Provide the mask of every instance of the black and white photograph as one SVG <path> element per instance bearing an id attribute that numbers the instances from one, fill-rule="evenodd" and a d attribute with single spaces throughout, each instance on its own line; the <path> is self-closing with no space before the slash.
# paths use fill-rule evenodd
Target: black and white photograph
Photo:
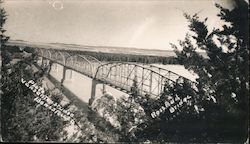
<path id="1" fill-rule="evenodd" d="M 0 143 L 132 143 L 143 143 L 147 144 L 164 143 L 249 143 L 249 11 L 249 0 L 0 0 L 0 30 L 1 48 L 0 65 L 1 69 L 0 78 Z"/>

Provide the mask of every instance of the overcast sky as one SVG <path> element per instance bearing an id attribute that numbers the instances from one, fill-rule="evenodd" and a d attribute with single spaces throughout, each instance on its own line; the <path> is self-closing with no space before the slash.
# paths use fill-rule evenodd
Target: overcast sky
<path id="1" fill-rule="evenodd" d="M 208 25 L 211 26 L 220 27 L 222 23 L 216 15 L 218 13 L 218 9 L 214 6 L 214 0 L 159 0 L 121 1 L 109 0 L 103 1 L 57 0 L 38 0 L 34 1 L 26 0 L 5 0 L 4 7 L 8 14 L 8 19 L 5 28 L 11 39 L 16 39 L 34 42 L 43 42 L 48 43 L 55 42 L 75 44 L 100 46 L 112 46 L 133 47 L 151 49 L 171 49 L 169 43 L 177 43 L 177 39 L 183 39 L 187 30 L 187 22 L 183 15 L 183 11 L 192 14 L 199 12 L 200 18 L 208 17 Z M 215 1 L 225 7 L 231 7 L 232 3 L 230 0 L 217 0 Z"/>

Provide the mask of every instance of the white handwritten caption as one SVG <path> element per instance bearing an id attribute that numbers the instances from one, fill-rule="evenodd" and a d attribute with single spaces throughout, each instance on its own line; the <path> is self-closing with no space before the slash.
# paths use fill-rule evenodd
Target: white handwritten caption
<path id="1" fill-rule="evenodd" d="M 40 87 L 32 80 L 27 81 L 22 78 L 21 77 L 21 82 L 27 87 L 31 90 L 37 95 L 40 97 L 34 97 L 34 101 L 43 106 L 47 108 L 53 112 L 58 116 L 63 118 L 65 121 L 69 121 L 71 119 L 70 123 L 74 123 L 73 116 L 74 118 L 74 114 L 70 112 L 69 111 L 64 109 L 61 105 L 57 103 L 52 101 L 48 96 L 44 94 L 45 92 L 44 88 L 42 87 Z"/>
<path id="2" fill-rule="evenodd" d="M 167 110 L 168 108 L 170 113 L 174 113 L 176 111 L 181 107 L 182 107 L 185 102 L 188 106 L 191 106 L 192 104 L 191 99 L 190 101 L 191 97 L 191 96 L 184 97 L 183 99 L 182 99 L 177 96 L 176 95 L 175 99 L 170 96 L 167 97 L 168 100 L 164 103 L 165 105 L 160 108 L 160 109 L 156 111 L 151 113 L 151 117 L 154 118 L 158 116 L 162 113 L 165 112 L 166 108 Z M 204 111 L 204 108 L 200 108 L 196 105 L 194 105 L 194 108 L 197 113 L 201 112 L 199 111 Z"/>

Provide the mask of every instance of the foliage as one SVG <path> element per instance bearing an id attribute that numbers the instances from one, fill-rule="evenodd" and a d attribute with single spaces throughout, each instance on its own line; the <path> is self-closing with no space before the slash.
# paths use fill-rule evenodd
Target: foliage
<path id="1" fill-rule="evenodd" d="M 10 55 L 6 54 L 8 53 L 3 53 L 3 50 L 1 50 L 5 47 L 5 43 L 8 41 L 8 37 L 4 34 L 6 30 L 5 31 L 4 26 L 6 19 L 6 12 L 3 7 L 3 2 L 4 1 L 0 0 L 0 56 L 1 54 L 0 59 L 0 69 L 1 67 L 0 78 L 2 82 L 2 64 L 4 64 L 9 63 L 10 59 Z M 2 101 L 2 83 L 0 83 L 0 101 Z M 0 129 L 0 141 L 2 141 L 2 129 Z M 2 109 L 2 105 L 0 103 L 0 110 Z M 5 54 L 5 59 L 3 60 L 2 58 Z M 0 117 L 0 121 L 2 122 L 2 117 Z M 2 124 L 0 124 L 0 127 L 2 127 Z"/>
<path id="2" fill-rule="evenodd" d="M 16 141 L 56 141 L 61 140 L 64 134 L 64 127 L 66 124 L 61 118 L 56 116 L 53 112 L 50 111 L 38 104 L 33 100 L 36 95 L 23 84 L 21 82 L 21 78 L 29 80 L 32 79 L 39 85 L 41 85 L 41 76 L 44 74 L 37 74 L 41 72 L 34 73 L 31 65 L 34 61 L 34 57 L 27 57 L 29 58 L 23 59 L 15 64 L 7 66 L 3 66 L 2 71 L 2 77 L 1 81 L 3 94 L 2 93 L 1 108 L 2 127 L 3 137 L 3 141 L 7 141 L 11 142 Z M 59 101 L 61 100 L 57 98 L 55 99 L 53 95 L 51 99 Z M 5 59 L 5 57 L 2 58 Z"/>
<path id="3" fill-rule="evenodd" d="M 6 45 L 7 40 L 8 42 L 9 37 L 5 35 L 6 30 L 4 29 L 4 25 L 7 19 L 7 15 L 5 10 L 4 9 L 2 5 L 3 5 L 3 1 L 1 0 L 0 1 L 0 36 L 1 54 L 2 56 L 5 55 L 4 51 L 2 51 L 4 47 L 5 49 Z M 2 63 L 5 64 L 7 64 L 10 59 L 7 56 L 6 59 L 2 59 Z"/>
<path id="4" fill-rule="evenodd" d="M 68 138 L 68 142 L 72 142 L 89 143 L 97 143 L 106 142 L 104 143 L 110 142 L 114 142 L 111 135 L 102 131 L 98 130 L 98 128 L 96 128 L 96 125 L 92 124 L 96 121 L 90 121 L 88 118 L 89 113 L 84 113 L 79 110 L 76 110 L 75 113 L 75 125 L 77 125 L 77 131 L 69 140 Z M 96 116 L 95 118 L 97 119 Z"/>
<path id="5" fill-rule="evenodd" d="M 144 122 L 145 113 L 144 112 L 140 105 L 134 101 L 133 97 L 129 96 L 129 97 L 124 96 L 116 100 L 111 96 L 107 94 L 105 94 L 93 104 L 92 108 L 97 111 L 108 121 L 110 121 L 114 128 L 115 127 L 118 131 L 119 129 L 119 141 L 124 142 L 138 141 L 134 133 L 138 130 L 137 126 Z"/>
<path id="6" fill-rule="evenodd" d="M 6 12 L 2 6 L 3 3 L 2 0 L 0 2 L 1 5 L 0 10 L 0 30 L 1 34 L 0 35 L 1 43 L 1 47 L 7 46 L 5 45 L 9 38 L 10 37 L 7 37 L 4 33 L 7 31 L 4 29 L 4 25 L 6 21 L 7 17 L 7 16 Z"/>
<path id="7" fill-rule="evenodd" d="M 203 127 L 207 129 L 204 132 L 208 141 L 239 141 L 243 142 L 247 137 L 248 106 L 249 82 L 248 83 L 249 78 L 248 71 L 249 59 L 247 17 L 248 4 L 244 1 L 235 1 L 236 5 L 234 9 L 230 11 L 230 10 L 224 8 L 217 4 L 216 7 L 220 9 L 219 17 L 225 22 L 221 29 L 215 27 L 210 33 L 206 25 L 207 17 L 205 20 L 201 20 L 197 14 L 191 16 L 187 14 L 184 15 L 190 23 L 189 27 L 192 32 L 187 34 L 185 40 L 178 42 L 182 50 L 180 50 L 177 46 L 172 44 L 172 46 L 175 50 L 178 57 L 178 61 L 188 69 L 198 74 L 197 82 L 198 82 L 197 86 L 198 92 L 193 95 L 200 105 L 205 108 L 205 113 L 196 117 L 202 117 L 207 124 L 207 125 Z M 197 50 L 202 50 L 207 52 L 207 58 L 198 54 Z M 227 134 L 235 135 L 229 138 L 224 136 Z M 187 88 L 183 88 L 181 91 L 187 92 Z M 215 103 L 208 102 L 207 99 L 213 100 Z M 179 96 L 178 92 L 173 93 Z M 230 127 L 229 124 L 235 125 Z"/>

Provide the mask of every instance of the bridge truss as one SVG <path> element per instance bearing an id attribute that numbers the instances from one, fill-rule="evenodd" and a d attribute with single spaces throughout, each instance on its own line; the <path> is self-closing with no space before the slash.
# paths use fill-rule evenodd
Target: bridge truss
<path id="1" fill-rule="evenodd" d="M 136 87 L 138 94 L 142 96 L 148 96 L 152 98 L 157 98 L 161 96 L 164 91 L 165 84 L 173 85 L 177 83 L 178 85 L 180 81 L 189 81 L 195 85 L 195 83 L 175 73 L 165 69 L 154 66 L 149 67 L 141 65 L 135 63 L 123 62 L 116 62 L 102 63 L 92 56 L 86 55 L 75 54 L 73 55 L 69 53 L 62 50 L 58 50 L 46 49 L 37 48 L 36 50 L 39 56 L 50 60 L 54 62 L 81 73 L 95 80 L 100 82 L 111 86 L 117 89 L 125 92 L 129 94 L 133 93 L 133 88 Z"/>

